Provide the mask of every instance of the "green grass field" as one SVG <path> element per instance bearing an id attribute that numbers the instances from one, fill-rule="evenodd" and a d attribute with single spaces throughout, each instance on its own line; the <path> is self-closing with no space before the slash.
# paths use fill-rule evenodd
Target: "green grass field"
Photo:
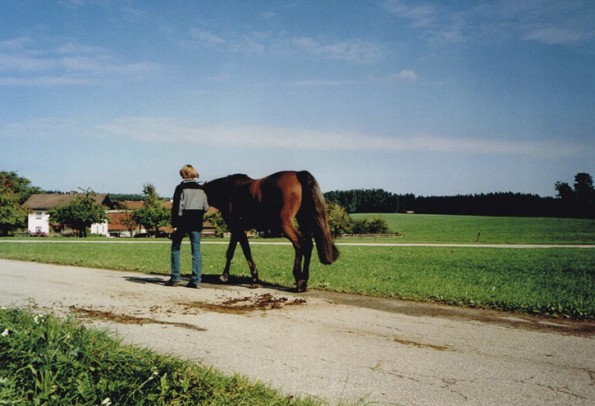
<path id="1" fill-rule="evenodd" d="M 366 246 L 340 245 L 341 257 L 333 266 L 323 266 L 313 260 L 309 287 L 315 288 L 424 301 L 435 301 L 451 304 L 583 319 L 595 319 L 595 249 L 567 247 L 547 248 L 483 248 L 481 239 L 477 248 L 457 247 Z M 446 216 L 385 215 L 393 231 L 400 231 L 405 236 L 388 240 L 401 242 L 473 242 L 462 238 L 473 230 L 480 229 L 493 238 L 484 243 L 588 244 L 594 241 L 595 230 L 592 220 L 470 217 Z M 20 243 L 6 238 L 0 245 L 0 257 L 15 259 L 160 274 L 166 277 L 169 273 L 169 240 L 105 240 L 111 243 L 95 243 L 98 239 L 90 239 L 83 243 L 73 239 L 39 239 L 34 243 Z M 292 266 L 293 250 L 289 245 L 257 245 L 268 240 L 253 240 L 253 254 L 263 282 L 287 287 L 293 286 Z M 226 246 L 223 240 L 203 239 L 203 272 L 206 280 L 215 280 L 224 267 Z M 246 277 L 250 274 L 239 249 L 232 265 L 232 275 Z M 190 271 L 189 245 L 185 244 L 182 259 L 183 270 Z M 338 243 L 353 242 L 353 239 L 340 239 Z M 375 238 L 362 241 L 387 240 Z"/>
<path id="2" fill-rule="evenodd" d="M 459 216 L 410 214 L 355 214 L 351 216 L 356 219 L 361 218 L 380 217 L 386 220 L 390 231 L 403 235 L 396 240 L 404 242 L 449 243 L 477 243 L 479 233 L 479 243 L 544 244 L 595 244 L 595 220 L 578 219 L 516 217 Z"/>

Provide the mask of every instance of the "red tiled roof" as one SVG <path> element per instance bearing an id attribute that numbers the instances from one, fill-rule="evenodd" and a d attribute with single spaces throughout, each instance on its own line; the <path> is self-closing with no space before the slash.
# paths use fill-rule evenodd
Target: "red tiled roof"
<path id="1" fill-rule="evenodd" d="M 127 231 L 129 230 L 128 226 L 124 224 L 128 216 L 130 216 L 130 213 L 118 212 L 109 212 L 108 217 L 109 217 L 108 222 L 108 231 Z"/>
<path id="2" fill-rule="evenodd" d="M 119 206 L 124 210 L 135 210 L 144 207 L 144 201 L 119 201 L 115 204 Z M 162 205 L 164 208 L 171 209 L 172 205 L 173 204 L 169 201 L 164 201 L 163 200 Z"/>
<path id="3" fill-rule="evenodd" d="M 74 199 L 84 195 L 72 193 L 73 194 L 32 194 L 24 204 L 25 208 L 30 210 L 43 209 L 50 209 L 62 205 L 67 204 Z M 111 206 L 111 202 L 107 194 L 96 194 L 94 197 L 95 202 L 102 205 Z"/>

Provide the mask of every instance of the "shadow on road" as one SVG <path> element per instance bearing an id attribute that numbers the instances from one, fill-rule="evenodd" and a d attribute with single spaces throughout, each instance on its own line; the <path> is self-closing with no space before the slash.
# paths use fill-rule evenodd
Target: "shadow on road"
<path id="1" fill-rule="evenodd" d="M 252 289 L 260 287 L 285 292 L 295 292 L 295 288 L 292 288 L 278 284 L 261 281 L 258 285 L 254 286 L 250 277 L 246 276 L 238 276 L 230 275 L 228 282 L 225 283 L 220 281 L 219 275 L 213 274 L 202 274 L 202 283 L 212 285 L 218 285 L 223 286 L 227 285 L 238 286 L 243 286 L 248 289 Z M 129 282 L 141 284 L 151 284 L 164 285 L 169 278 L 170 277 L 148 276 L 127 276 L 123 278 Z M 184 282 L 184 275 L 182 279 Z"/>

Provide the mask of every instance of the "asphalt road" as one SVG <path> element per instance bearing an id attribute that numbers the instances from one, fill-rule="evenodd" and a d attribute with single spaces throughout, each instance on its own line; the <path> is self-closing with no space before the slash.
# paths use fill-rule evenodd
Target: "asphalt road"
<path id="1" fill-rule="evenodd" d="M 289 394 L 316 396 L 331 404 L 361 402 L 369 404 L 436 405 L 595 405 L 595 323 L 536 318 L 503 313 L 312 291 L 298 295 L 284 290 L 205 284 L 198 290 L 163 286 L 164 278 L 143 274 L 0 260 L 0 305 L 26 307 L 34 303 L 37 309 L 62 314 L 74 312 L 85 322 L 112 330 L 127 342 L 149 347 L 157 351 L 207 364 L 229 373 L 236 372 L 264 382 Z"/>

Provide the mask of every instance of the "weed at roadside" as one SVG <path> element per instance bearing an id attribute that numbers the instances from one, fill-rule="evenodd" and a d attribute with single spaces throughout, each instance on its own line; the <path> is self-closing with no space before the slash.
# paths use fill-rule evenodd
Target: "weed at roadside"
<path id="1" fill-rule="evenodd" d="M 17 309 L 0 309 L 0 404 L 121 405 L 154 404 L 159 405 L 183 404 L 194 405 L 251 405 L 256 404 L 279 405 L 315 405 L 320 404 L 313 400 L 287 397 L 261 384 L 249 382 L 246 378 L 236 375 L 229 377 L 213 369 L 170 357 L 157 355 L 151 351 L 134 346 L 125 346 L 105 332 L 86 328 L 72 318 L 60 320 L 52 315 L 43 315 Z"/>

